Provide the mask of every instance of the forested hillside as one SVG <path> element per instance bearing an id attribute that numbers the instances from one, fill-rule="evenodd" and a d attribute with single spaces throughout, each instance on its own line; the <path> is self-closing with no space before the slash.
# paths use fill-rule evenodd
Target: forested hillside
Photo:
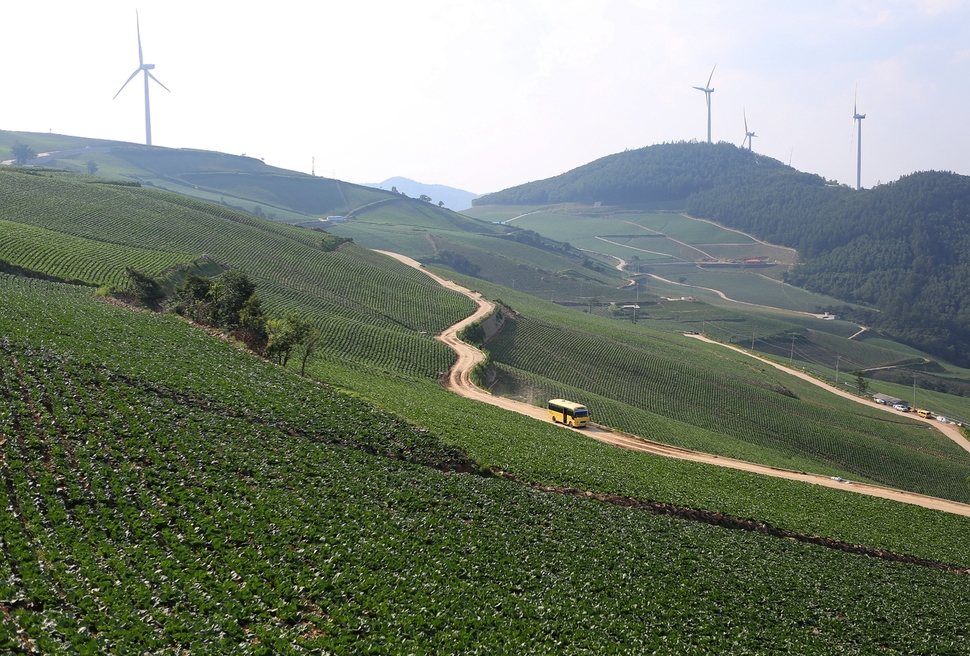
<path id="1" fill-rule="evenodd" d="M 919 172 L 873 189 L 857 191 L 790 168 L 775 160 L 727 144 L 679 143 L 658 145 L 608 156 L 553 178 L 516 187 L 480 198 L 475 204 L 541 204 L 569 202 L 635 206 L 680 199 L 689 214 L 747 232 L 763 240 L 797 249 L 802 261 L 788 276 L 789 283 L 851 302 L 872 306 L 873 312 L 855 312 L 853 318 L 909 344 L 962 366 L 970 363 L 970 178 L 947 172 Z"/>
<path id="2" fill-rule="evenodd" d="M 528 183 L 483 196 L 474 201 L 475 206 L 495 204 L 537 205 L 567 202 L 626 206 L 649 205 L 684 200 L 697 191 L 734 185 L 743 180 L 771 178 L 792 181 L 801 186 L 824 188 L 824 180 L 818 176 L 799 172 L 773 159 L 724 143 L 716 144 L 679 142 L 652 146 L 608 156 L 549 179 Z M 673 204 L 676 210 L 684 207 L 681 202 Z"/>
<path id="3" fill-rule="evenodd" d="M 807 187 L 781 181 L 753 180 L 731 189 L 721 188 L 698 192 L 688 200 L 687 211 L 798 249 L 805 262 L 791 271 L 790 283 L 850 301 L 873 306 L 878 311 L 862 314 L 856 318 L 923 350 L 964 366 L 970 362 L 970 178 L 946 172 L 924 172 L 907 176 L 893 183 L 858 192 L 844 187 Z"/>

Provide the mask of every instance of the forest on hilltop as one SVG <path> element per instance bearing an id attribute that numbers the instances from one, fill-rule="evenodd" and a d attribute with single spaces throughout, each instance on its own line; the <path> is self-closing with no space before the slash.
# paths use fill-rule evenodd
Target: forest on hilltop
<path id="1" fill-rule="evenodd" d="M 873 308 L 869 312 L 840 307 L 839 312 L 915 347 L 962 366 L 970 366 L 970 177 L 935 171 L 915 173 L 892 183 L 861 191 L 827 181 L 819 176 L 797 171 L 780 162 L 727 143 L 712 144 L 683 142 L 653 146 L 611 155 L 552 178 L 507 189 L 478 199 L 475 204 L 543 204 L 571 202 L 633 207 L 680 199 L 688 214 L 746 232 L 766 241 L 798 249 L 802 262 L 787 276 L 790 284 Z"/>
<path id="2" fill-rule="evenodd" d="M 474 201 L 474 205 L 506 204 L 529 205 L 571 202 L 590 204 L 600 202 L 604 205 L 634 206 L 685 200 L 695 192 L 734 184 L 744 179 L 783 176 L 805 186 L 824 187 L 825 181 L 821 177 L 799 172 L 775 160 L 725 143 L 713 144 L 690 142 L 678 142 L 657 145 L 610 155 L 554 177 L 517 186 L 480 197 Z"/>
<path id="3" fill-rule="evenodd" d="M 781 180 L 752 180 L 730 189 L 720 188 L 695 193 L 687 202 L 689 212 L 797 249 L 804 262 L 793 268 L 788 279 L 792 284 L 848 301 L 871 306 L 875 311 L 839 310 L 866 324 L 888 333 L 905 342 L 964 367 L 970 363 L 970 178 L 951 173 L 930 171 L 912 174 L 892 183 L 857 192 L 846 187 L 809 188 Z"/>

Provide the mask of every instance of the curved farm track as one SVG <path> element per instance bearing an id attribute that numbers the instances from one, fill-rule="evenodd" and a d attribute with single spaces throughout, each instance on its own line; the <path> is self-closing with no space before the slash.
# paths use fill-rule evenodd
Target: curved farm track
<path id="1" fill-rule="evenodd" d="M 697 462 L 859 493 L 970 517 L 970 505 L 871 484 L 852 482 L 820 475 L 772 467 L 699 452 L 655 442 L 595 425 L 583 429 L 562 428 L 566 430 L 575 430 L 600 441 L 620 448 Z M 494 305 L 479 294 L 428 271 L 417 261 L 406 256 L 386 251 L 379 251 L 421 271 L 448 288 L 461 292 L 476 302 L 479 307 L 475 313 L 443 331 L 435 339 L 453 348 L 458 355 L 458 360 L 449 372 L 445 386 L 450 390 L 464 397 L 476 400 L 543 421 L 549 421 L 545 409 L 501 397 L 496 397 L 477 387 L 471 382 L 469 374 L 473 367 L 484 359 L 484 353 L 457 338 L 457 333 L 470 324 L 486 316 L 494 309 Z M 766 360 L 765 362 L 836 393 L 841 392 L 800 372 Z M 970 446 L 964 438 L 946 434 L 970 451 Z M 875 405 L 845 392 L 847 398 L 869 405 Z"/>

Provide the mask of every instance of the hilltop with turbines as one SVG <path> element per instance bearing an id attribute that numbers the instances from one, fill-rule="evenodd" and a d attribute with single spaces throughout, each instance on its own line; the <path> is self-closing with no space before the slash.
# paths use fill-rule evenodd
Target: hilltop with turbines
<path id="1" fill-rule="evenodd" d="M 299 172 L 243 155 L 152 145 L 149 79 L 165 88 L 145 62 L 136 12 L 139 65 L 115 95 L 143 75 L 146 144 L 0 130 L 0 485 L 0 653 L 26 654 L 121 653 L 387 654 L 790 653 L 965 653 L 970 619 L 970 439 L 970 177 L 926 170 L 868 190 L 835 183 L 754 151 L 745 109 L 742 146 L 712 140 L 713 67 L 704 87 L 708 140 L 662 143 L 608 155 L 555 176 L 480 196 L 398 177 L 368 186 Z M 857 175 L 861 175 L 861 115 L 856 104 Z"/>

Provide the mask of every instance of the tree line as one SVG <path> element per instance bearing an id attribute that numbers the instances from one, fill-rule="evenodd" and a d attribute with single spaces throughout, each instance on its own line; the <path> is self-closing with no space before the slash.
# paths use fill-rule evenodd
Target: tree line
<path id="1" fill-rule="evenodd" d="M 270 317 L 264 312 L 253 281 L 241 271 L 227 271 L 215 280 L 190 273 L 173 291 L 171 295 L 167 295 L 162 285 L 152 277 L 129 266 L 125 269 L 130 284 L 125 289 L 107 290 L 113 295 L 150 310 L 172 312 L 200 325 L 224 330 L 245 345 L 250 350 L 285 367 L 294 355 L 299 356 L 301 375 L 305 375 L 306 365 L 322 344 L 322 336 L 312 324 L 294 312 L 284 312 L 280 317 Z"/>

